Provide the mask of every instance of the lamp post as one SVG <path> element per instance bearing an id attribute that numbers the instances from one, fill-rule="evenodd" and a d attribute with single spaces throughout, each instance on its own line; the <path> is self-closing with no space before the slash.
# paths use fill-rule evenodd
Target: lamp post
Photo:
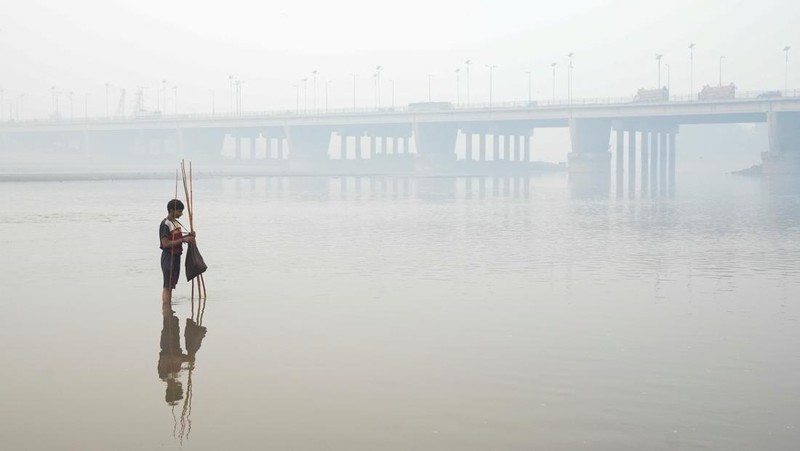
<path id="1" fill-rule="evenodd" d="M 174 85 L 172 89 L 173 90 L 174 100 L 174 114 L 177 114 L 178 110 L 178 86 Z"/>
<path id="2" fill-rule="evenodd" d="M 69 91 L 68 94 L 68 96 L 70 104 L 70 120 L 73 120 L 74 118 L 73 98 L 73 91 Z"/>
<path id="3" fill-rule="evenodd" d="M 556 77 L 555 77 L 557 62 L 553 62 L 552 64 L 551 62 L 552 74 L 552 100 L 554 104 L 555 102 L 555 94 L 556 80 L 555 82 Z"/>
<path id="4" fill-rule="evenodd" d="M 352 90 L 353 94 L 353 110 L 357 109 L 356 108 L 356 79 L 357 75 L 358 74 L 354 73 L 349 74 L 353 77 L 353 86 Z"/>
<path id="5" fill-rule="evenodd" d="M 377 93 L 378 81 L 378 73 L 376 72 L 371 76 L 373 77 L 374 91 L 374 104 L 376 109 L 380 109 L 378 107 L 378 97 Z"/>
<path id="6" fill-rule="evenodd" d="M 667 70 L 667 92 L 669 93 L 671 85 L 671 73 L 670 66 L 669 64 L 665 64 L 665 66 Z"/>
<path id="7" fill-rule="evenodd" d="M 528 78 L 528 105 L 530 105 L 532 100 L 532 73 L 533 72 L 529 71 L 524 72 L 527 74 Z"/>
<path id="8" fill-rule="evenodd" d="M 328 101 L 329 97 L 328 94 L 329 90 L 329 86 L 331 82 L 330 80 L 326 80 L 325 85 L 325 110 L 327 113 L 329 104 Z"/>
<path id="9" fill-rule="evenodd" d="M 303 111 L 305 114 L 307 111 L 307 83 L 308 79 L 307 77 L 302 79 L 304 92 L 303 93 L 303 102 L 304 106 Z"/>
<path id="10" fill-rule="evenodd" d="M 489 70 L 489 106 L 493 105 L 492 104 L 493 96 L 492 97 L 493 91 L 493 69 L 497 67 L 496 65 L 485 65 Z"/>
<path id="11" fill-rule="evenodd" d="M 719 58 L 719 82 L 718 80 L 719 86 L 722 86 L 722 63 L 724 58 L 725 60 L 725 56 L 723 55 L 722 54 Z"/>
<path id="12" fill-rule="evenodd" d="M 470 104 L 470 82 L 469 77 L 471 61 L 472 60 L 468 59 L 465 61 L 466 69 L 466 104 Z"/>
<path id="13" fill-rule="evenodd" d="M 567 73 L 568 77 L 567 82 L 567 90 L 568 90 L 567 94 L 568 102 L 571 103 L 572 99 L 572 86 L 573 58 L 574 54 L 571 52 L 567 55 L 569 62 Z"/>
<path id="14" fill-rule="evenodd" d="M 111 84 L 107 82 L 105 83 L 106 103 L 106 114 L 107 118 L 110 117 L 109 106 L 109 88 Z"/>
<path id="15" fill-rule="evenodd" d="M 392 109 L 394 109 L 395 105 L 395 99 L 394 95 L 395 89 L 394 90 L 395 84 L 394 80 L 390 80 L 391 86 L 391 101 Z"/>
<path id="16" fill-rule="evenodd" d="M 376 68 L 376 100 L 377 108 L 380 109 L 381 99 L 381 95 L 380 82 L 382 67 L 381 65 L 377 65 Z"/>
<path id="17" fill-rule="evenodd" d="M 234 84 L 235 79 L 234 75 L 229 75 L 230 99 L 230 109 L 232 113 L 235 113 L 235 105 Z"/>
<path id="18" fill-rule="evenodd" d="M 790 47 L 791 46 L 785 46 L 783 50 L 785 53 L 785 79 L 784 94 L 785 96 L 788 92 L 788 58 Z"/>
<path id="19" fill-rule="evenodd" d="M 167 81 L 166 79 L 162 79 L 162 83 L 161 96 L 163 99 L 163 111 L 161 111 L 161 106 L 159 106 L 159 110 L 164 114 L 166 114 L 167 110 L 167 103 L 166 99 L 167 95 L 166 88 Z"/>
<path id="20" fill-rule="evenodd" d="M 455 70 L 456 78 L 456 96 L 457 100 L 456 105 L 460 105 L 460 68 L 456 68 Z"/>
<path id="21" fill-rule="evenodd" d="M 690 43 L 688 47 L 688 48 L 690 52 L 690 95 L 692 96 L 694 95 L 693 84 L 693 50 L 695 46 L 695 44 L 694 43 Z"/>
<path id="22" fill-rule="evenodd" d="M 241 115 L 242 111 L 242 86 L 245 82 L 242 80 L 236 80 L 235 84 L 236 86 L 236 108 L 237 114 Z"/>
<path id="23" fill-rule="evenodd" d="M 296 114 L 299 114 L 300 108 L 299 110 L 300 96 L 300 88 L 299 84 L 296 84 L 292 86 L 294 86 L 296 90 Z"/>
<path id="24" fill-rule="evenodd" d="M 657 88 L 660 89 L 661 87 L 661 60 L 663 56 L 662 54 L 656 54 L 655 59 L 657 60 L 658 66 L 658 79 Z"/>
<path id="25" fill-rule="evenodd" d="M 316 82 L 318 73 L 317 69 L 312 71 L 313 79 L 313 108 L 316 112 L 317 107 L 316 100 Z"/>

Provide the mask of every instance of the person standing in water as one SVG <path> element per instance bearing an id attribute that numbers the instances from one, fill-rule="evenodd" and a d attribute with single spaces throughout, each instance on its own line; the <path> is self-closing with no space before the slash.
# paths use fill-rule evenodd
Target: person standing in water
<path id="1" fill-rule="evenodd" d="M 161 266 L 163 277 L 162 303 L 164 307 L 171 304 L 172 291 L 175 287 L 180 275 L 180 269 L 181 257 L 183 249 L 183 243 L 189 243 L 194 241 L 194 232 L 184 235 L 181 224 L 177 220 L 183 215 L 184 205 L 179 199 L 173 199 L 168 202 L 167 206 L 168 216 L 162 220 L 159 227 L 160 247 L 162 249 L 161 260 Z"/>

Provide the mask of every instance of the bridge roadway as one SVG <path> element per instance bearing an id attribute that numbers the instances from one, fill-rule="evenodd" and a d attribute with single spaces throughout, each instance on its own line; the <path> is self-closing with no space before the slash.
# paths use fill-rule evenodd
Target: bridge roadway
<path id="1" fill-rule="evenodd" d="M 312 169 L 331 160 L 331 147 L 337 147 L 338 159 L 392 164 L 392 159 L 410 161 L 417 167 L 448 167 L 457 161 L 455 146 L 459 133 L 466 137 L 461 159 L 473 165 L 495 161 L 531 163 L 530 140 L 536 128 L 569 127 L 572 145 L 568 168 L 573 172 L 604 172 L 610 169 L 609 143 L 612 130 L 617 133 L 617 172 L 623 171 L 624 153 L 628 151 L 628 170 L 635 170 L 636 155 L 640 152 L 642 163 L 653 158 L 661 168 L 674 169 L 676 135 L 683 124 L 748 123 L 765 122 L 769 124 L 770 147 L 764 158 L 764 165 L 777 172 L 796 171 L 800 166 L 800 96 L 767 97 L 741 97 L 734 99 L 704 101 L 632 102 L 629 98 L 566 104 L 539 104 L 515 103 L 473 106 L 455 106 L 446 103 L 418 104 L 409 107 L 362 110 L 245 113 L 236 115 L 179 115 L 131 118 L 93 118 L 69 120 L 0 121 L 0 149 L 35 149 L 46 147 L 113 148 L 151 156 L 155 154 L 178 155 L 190 158 L 219 157 L 225 137 L 235 139 L 235 158 L 257 159 L 256 139 L 263 143 L 263 160 L 288 160 L 293 167 Z M 242 138 L 247 138 L 252 148 L 242 149 Z"/>

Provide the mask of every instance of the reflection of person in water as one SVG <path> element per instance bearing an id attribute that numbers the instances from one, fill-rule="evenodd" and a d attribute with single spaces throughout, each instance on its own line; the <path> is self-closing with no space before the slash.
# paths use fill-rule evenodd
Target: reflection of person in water
<path id="1" fill-rule="evenodd" d="M 202 314 L 197 312 L 197 321 L 193 318 L 187 318 L 184 333 L 184 338 L 186 353 L 181 349 L 179 320 L 170 307 L 162 308 L 163 324 L 161 333 L 160 344 L 161 349 L 159 354 L 158 369 L 159 378 L 167 384 L 165 397 L 165 401 L 172 406 L 176 406 L 180 400 L 184 400 L 180 420 L 180 438 L 188 437 L 191 427 L 192 374 L 194 367 L 197 353 L 207 332 L 206 327 L 202 326 Z M 187 370 L 185 398 L 181 375 L 182 370 Z M 194 317 L 195 311 L 193 307 L 192 312 Z"/>
<path id="2" fill-rule="evenodd" d="M 160 345 L 161 349 L 159 356 L 158 367 L 158 372 L 159 378 L 167 383 L 165 399 L 168 404 L 174 405 L 183 398 L 183 390 L 181 382 L 178 378 L 181 368 L 183 362 L 187 360 L 187 355 L 183 353 L 180 344 L 180 338 L 179 321 L 171 309 L 165 308 L 163 311 L 163 325 L 161 333 Z"/>

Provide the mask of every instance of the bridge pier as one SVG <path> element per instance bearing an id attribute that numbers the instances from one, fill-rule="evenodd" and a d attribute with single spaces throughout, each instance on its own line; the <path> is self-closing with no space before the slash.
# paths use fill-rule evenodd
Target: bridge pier
<path id="1" fill-rule="evenodd" d="M 640 170 L 641 184 L 641 191 L 643 194 L 649 191 L 649 173 L 648 175 L 650 156 L 650 142 L 652 133 L 649 131 L 643 131 L 641 138 L 641 166 Z"/>
<path id="2" fill-rule="evenodd" d="M 572 150 L 568 155 L 568 171 L 576 173 L 610 173 L 610 165 L 611 155 L 608 150 L 611 127 L 611 121 L 604 119 L 570 119 L 569 122 Z"/>
<path id="3" fill-rule="evenodd" d="M 447 123 L 414 123 L 413 128 L 417 151 L 417 169 L 425 171 L 438 171 L 452 169 L 452 164 L 455 160 L 455 145 L 457 137 L 458 129 L 455 125 Z"/>
<path id="4" fill-rule="evenodd" d="M 762 173 L 767 174 L 800 174 L 800 112 L 771 112 L 767 115 L 769 143 L 769 152 L 762 152 Z"/>
<path id="5" fill-rule="evenodd" d="M 290 166 L 293 170 L 306 171 L 313 170 L 325 166 L 328 160 L 328 150 L 332 130 L 324 126 L 315 126 L 302 125 L 298 126 L 289 126 L 285 127 L 285 132 L 289 145 L 289 152 Z"/>

